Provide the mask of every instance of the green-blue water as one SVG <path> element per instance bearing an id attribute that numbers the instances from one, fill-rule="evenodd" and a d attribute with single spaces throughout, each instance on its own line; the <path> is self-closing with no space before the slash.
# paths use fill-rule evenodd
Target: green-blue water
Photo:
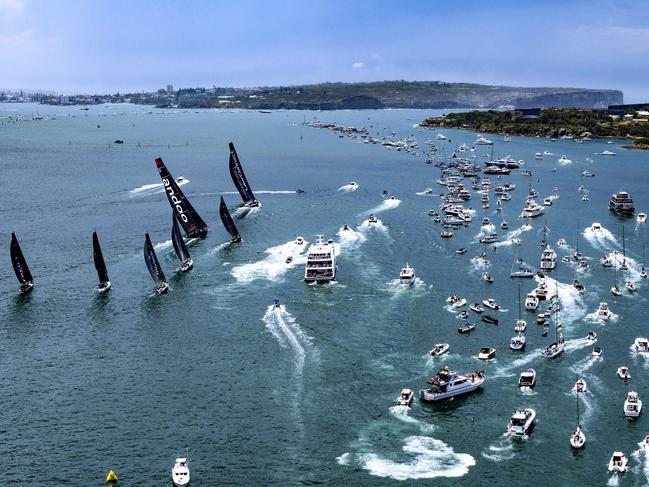
<path id="1" fill-rule="evenodd" d="M 561 258 L 569 252 L 554 243 L 562 237 L 587 256 L 592 268 L 578 277 L 587 287 L 583 298 L 560 287 L 567 352 L 553 362 L 542 358 L 539 351 L 550 342 L 528 312 L 527 349 L 522 356 L 507 349 L 517 314 L 517 282 L 508 277 L 517 247 L 502 245 L 490 256 L 495 283 L 485 284 L 473 259 L 483 248 L 476 241 L 483 214 L 478 193 L 467 205 L 478 209 L 472 225 L 445 241 L 426 212 L 440 203 L 438 197 L 417 195 L 428 186 L 439 192 L 439 170 L 419 157 L 343 138 L 332 132 L 301 125 L 311 118 L 370 128 L 371 134 L 414 134 L 421 146 L 437 132 L 413 127 L 432 111 L 273 112 L 159 111 L 132 105 L 89 108 L 0 105 L 0 203 L 3 207 L 0 243 L 6 254 L 0 269 L 1 457 L 7 485 L 101 485 L 109 468 L 115 468 L 122 485 L 169 485 L 172 462 L 188 446 L 193 485 L 394 485 L 397 478 L 404 485 L 536 485 L 601 484 L 647 485 L 649 464 L 637 451 L 647 429 L 646 414 L 633 421 L 623 418 L 622 405 L 629 386 L 647 400 L 649 362 L 629 350 L 636 336 L 646 335 L 647 285 L 638 278 L 638 293 L 615 298 L 609 292 L 614 272 L 598 264 L 605 250 L 621 249 L 621 220 L 606 209 L 612 191 L 631 191 L 639 210 L 648 210 L 646 152 L 624 150 L 600 140 L 582 144 L 521 137 L 506 144 L 496 135 L 494 153 L 524 160 L 542 197 L 558 188 L 560 196 L 546 212 L 550 241 Z M 190 179 L 183 188 L 211 228 L 207 239 L 190 248 L 196 269 L 181 276 L 170 243 L 171 210 L 160 188 L 154 158 L 163 157 L 173 175 Z M 401 387 L 419 389 L 442 364 L 461 371 L 484 368 L 488 376 L 483 391 L 434 407 L 417 401 L 407 413 L 392 407 Z M 227 170 L 228 142 L 233 141 L 263 208 L 237 221 L 244 243 L 225 248 L 227 236 L 217 217 L 221 193 L 233 210 L 239 202 Z M 301 234 L 311 243 L 318 232 L 339 241 L 338 282 L 328 287 L 303 284 L 303 261 L 290 243 Z M 493 297 L 503 306 L 498 327 L 479 323 L 473 335 L 458 335 L 460 321 L 445 307 L 448 294 L 459 294 L 471 302 Z M 16 232 L 37 286 L 29 297 L 19 297 L 8 253 L 10 232 Z M 142 258 L 144 232 L 150 233 L 172 288 L 168 295 L 156 296 Z M 503 436 L 510 415 L 516 407 L 535 407 L 539 423 L 529 440 L 513 442 Z M 99 233 L 114 290 L 106 297 L 96 297 L 91 241 L 92 230 Z M 571 452 L 568 438 L 576 423 L 576 400 L 570 389 L 580 373 L 590 384 L 580 403 L 587 443 L 583 451 Z M 516 231 L 529 182 L 518 170 L 504 180 L 518 185 L 502 214 Z M 634 275 L 640 269 L 646 230 L 627 219 L 626 249 Z M 543 217 L 522 233 L 521 257 L 538 264 Z M 611 480 L 605 467 L 614 449 L 630 455 L 630 472 Z M 412 289 L 398 289 L 393 282 L 406 261 L 415 267 L 420 282 Z M 523 394 L 516 385 L 519 372 L 536 367 L 539 383 L 532 394 Z M 466 131 L 442 130 L 453 142 L 436 143 L 449 151 L 464 142 L 471 146 L 477 135 Z M 605 300 L 618 317 L 604 325 L 587 317 Z M 590 329 L 597 331 L 604 358 L 591 358 L 592 343 L 582 339 Z M 475 357 L 481 345 L 498 348 L 496 361 L 481 364 Z M 433 343 L 450 342 L 450 353 L 438 360 L 426 357 Z M 572 282 L 574 266 L 560 263 L 553 276 L 563 283 Z M 612 238 L 581 234 L 596 220 L 613 234 Z M 615 369 L 627 364 L 633 377 L 628 386 L 617 379 Z M 377 229 L 362 224 L 370 211 L 383 221 Z M 583 203 L 576 188 L 582 183 L 590 190 L 590 202 Z M 385 188 L 401 203 L 385 204 L 380 195 Z M 354 179 L 361 187 L 351 193 L 338 189 Z M 267 308 L 276 297 L 286 306 L 278 313 Z M 493 197 L 488 216 L 499 225 Z M 15 124 L 7 117 L 21 112 L 27 119 Z M 562 153 L 575 162 L 564 166 L 556 162 Z M 594 154 L 606 149 L 616 151 L 614 158 Z M 463 257 L 452 252 L 461 245 L 470 249 Z M 523 296 L 535 283 L 529 280 L 522 282 Z M 339 234 L 342 224 L 350 225 L 354 232 Z M 555 153 L 535 161 L 536 151 Z M 581 179 L 584 168 L 597 176 Z M 490 150 L 480 146 L 477 161 Z M 45 120 L 30 120 L 38 112 Z"/>

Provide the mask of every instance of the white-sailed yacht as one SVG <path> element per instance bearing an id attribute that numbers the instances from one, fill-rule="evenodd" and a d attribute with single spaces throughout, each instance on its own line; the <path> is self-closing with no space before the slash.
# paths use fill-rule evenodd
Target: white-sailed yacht
<path id="1" fill-rule="evenodd" d="M 317 235 L 315 243 L 311 246 L 307 255 L 307 260 L 306 264 L 304 282 L 328 282 L 336 279 L 336 269 L 335 246 L 332 240 L 326 241 L 323 235 Z"/>

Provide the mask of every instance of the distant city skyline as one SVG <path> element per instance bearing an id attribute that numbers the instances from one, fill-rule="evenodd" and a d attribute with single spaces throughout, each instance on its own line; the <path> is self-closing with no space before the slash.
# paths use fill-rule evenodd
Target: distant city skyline
<path id="1" fill-rule="evenodd" d="M 154 91 L 171 85 L 175 88 L 220 86 L 225 87 L 281 86 L 341 81 L 352 82 L 387 80 L 434 80 L 517 86 L 548 86 L 623 90 L 626 103 L 649 101 L 649 89 L 646 83 L 649 73 L 649 2 L 626 1 L 550 1 L 540 2 L 418 1 L 388 2 L 383 0 L 288 2 L 241 1 L 237 2 L 164 1 L 148 2 L 60 0 L 52 3 L 44 0 L 0 0 L 0 54 L 3 64 L 0 88 L 55 91 L 62 94 Z"/>

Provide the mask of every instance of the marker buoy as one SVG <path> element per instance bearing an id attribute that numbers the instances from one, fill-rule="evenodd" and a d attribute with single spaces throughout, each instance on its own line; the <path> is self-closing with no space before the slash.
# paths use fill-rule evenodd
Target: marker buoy
<path id="1" fill-rule="evenodd" d="M 118 478 L 113 469 L 110 469 L 108 474 L 106 477 L 106 482 L 109 483 L 116 483 L 118 482 Z"/>

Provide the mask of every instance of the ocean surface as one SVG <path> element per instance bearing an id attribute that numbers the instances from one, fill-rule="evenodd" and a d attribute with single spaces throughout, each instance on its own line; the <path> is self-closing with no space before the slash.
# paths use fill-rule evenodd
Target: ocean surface
<path id="1" fill-rule="evenodd" d="M 502 179 L 517 185 L 499 215 L 493 195 L 487 213 L 502 239 L 495 252 L 487 248 L 495 283 L 482 282 L 478 238 L 483 212 L 477 192 L 465 206 L 477 209 L 472 224 L 446 240 L 426 211 L 439 205 L 439 169 L 416 156 L 303 125 L 310 119 L 368 128 L 374 137 L 414 135 L 421 148 L 440 131 L 415 126 L 434 111 L 253 112 L 160 110 L 132 105 L 65 107 L 0 104 L 0 248 L 5 249 L 0 270 L 0 452 L 6 485 L 102 486 L 109 468 L 114 468 L 122 486 L 171 486 L 171 466 L 188 449 L 193 486 L 402 485 L 649 485 L 649 461 L 639 446 L 649 428 L 647 412 L 634 421 L 623 417 L 623 401 L 630 388 L 649 401 L 649 359 L 632 351 L 633 339 L 647 334 L 647 282 L 638 278 L 647 228 L 608 212 L 607 203 L 614 190 L 631 191 L 638 211 L 649 210 L 647 152 L 621 150 L 618 144 L 516 137 L 509 143 L 494 135 L 494 155 L 526 160 L 523 168 Z M 591 269 L 575 273 L 575 265 L 560 263 L 551 278 L 558 280 L 567 352 L 552 361 L 539 354 L 554 336 L 543 337 L 532 313 L 523 312 L 528 323 L 526 352 L 516 354 L 507 347 L 517 315 L 517 281 L 508 277 L 516 255 L 537 266 L 544 223 L 550 228 L 548 239 L 560 258 L 576 247 L 587 257 Z M 182 275 L 170 244 L 171 214 L 153 159 L 161 156 L 174 177 L 188 178 L 183 189 L 211 228 L 207 238 L 190 248 L 195 270 Z M 484 368 L 487 378 L 482 391 L 434 406 L 415 400 L 410 410 L 393 406 L 402 387 L 418 391 L 442 365 L 461 372 Z M 232 247 L 217 215 L 221 194 L 235 215 L 241 201 L 228 174 L 228 142 L 233 141 L 262 207 L 235 221 L 244 242 Z M 299 234 L 312 243 L 317 233 L 336 240 L 339 249 L 337 282 L 330 285 L 304 285 L 305 250 L 292 243 Z M 475 333 L 458 335 L 460 322 L 445 301 L 453 293 L 473 302 L 493 297 L 501 304 L 498 327 L 478 322 Z M 614 298 L 609 292 L 615 272 L 598 264 L 604 252 L 621 248 L 624 222 L 627 258 L 639 292 Z M 34 293 L 20 297 L 9 257 L 10 234 L 15 231 L 35 279 Z M 149 232 L 172 290 L 158 297 L 143 260 L 144 233 Z M 543 198 L 558 188 L 559 199 L 527 228 L 519 217 L 530 181 Z M 537 426 L 529 438 L 513 441 L 504 434 L 511 413 L 522 406 L 537 410 Z M 98 231 L 113 287 L 109 296 L 96 296 L 91 234 Z M 452 142 L 436 141 L 439 157 L 463 143 L 472 146 L 477 134 L 459 130 L 441 130 Z M 611 477 L 606 465 L 614 449 L 624 451 L 630 460 L 627 474 Z M 587 440 L 584 450 L 572 451 L 568 439 L 576 424 L 577 399 Z M 517 388 L 518 374 L 531 366 L 538 371 L 537 387 L 530 393 Z M 395 281 L 406 261 L 417 270 L 416 286 L 402 290 Z M 592 319 L 599 302 L 607 300 L 615 317 L 606 324 Z M 496 359 L 485 364 L 475 357 L 480 346 L 497 347 Z M 437 342 L 449 342 L 450 353 L 433 360 L 426 353 Z M 587 380 L 589 391 L 578 398 L 570 391 L 579 375 Z M 615 376 L 618 366 L 628 365 L 633 379 L 626 385 Z M 582 297 L 568 286 L 575 276 L 587 287 Z M 586 229 L 599 221 L 607 232 L 597 236 Z M 491 148 L 478 145 L 476 161 L 484 161 Z M 523 297 L 537 283 L 520 279 Z M 372 228 L 364 221 L 373 212 L 382 222 Z M 594 344 L 605 350 L 602 359 L 590 356 Z M 524 240 L 521 248 L 506 243 L 515 234 Z M 584 184 L 591 200 L 583 202 L 577 188 Z M 597 343 L 584 339 L 590 329 L 598 333 Z M 508 232 L 498 228 L 502 217 L 510 223 Z M 275 298 L 283 304 L 279 311 L 270 307 Z M 533 170 L 533 178 L 521 176 L 522 169 Z M 453 253 L 459 247 L 469 248 L 465 256 Z M 597 176 L 582 179 L 585 168 Z M 535 161 L 535 152 L 552 152 Z M 384 189 L 397 200 L 382 199 Z M 419 194 L 430 186 L 435 196 Z M 573 162 L 558 164 L 561 154 Z M 357 181 L 355 192 L 345 185 Z M 598 155 L 612 149 L 616 156 Z M 555 245 L 563 237 L 568 247 Z"/>

